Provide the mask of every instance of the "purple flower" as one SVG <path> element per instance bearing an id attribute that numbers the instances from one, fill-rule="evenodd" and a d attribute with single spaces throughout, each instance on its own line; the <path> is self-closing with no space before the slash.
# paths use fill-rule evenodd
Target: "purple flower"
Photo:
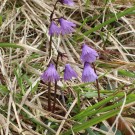
<path id="1" fill-rule="evenodd" d="M 89 63 L 85 62 L 84 65 L 84 69 L 82 75 L 82 81 L 85 82 L 93 82 L 98 78 L 96 74 L 92 68 Z"/>
<path id="2" fill-rule="evenodd" d="M 56 35 L 60 34 L 60 28 L 56 25 L 54 21 L 52 21 L 49 28 L 49 35 L 53 35 L 56 34 Z"/>
<path id="3" fill-rule="evenodd" d="M 71 6 L 75 5 L 74 4 L 73 0 L 59 0 L 62 4 L 66 4 Z"/>
<path id="4" fill-rule="evenodd" d="M 73 68 L 71 68 L 70 64 L 66 64 L 65 66 L 64 75 L 64 80 L 69 80 L 73 78 L 71 77 L 75 77 L 76 78 L 77 77 L 77 73 L 75 72 Z"/>
<path id="5" fill-rule="evenodd" d="M 96 51 L 85 44 L 82 45 L 82 50 L 81 59 L 84 63 L 87 62 L 93 63 L 92 62 L 96 61 L 96 58 L 99 56 L 97 52 Z"/>
<path id="6" fill-rule="evenodd" d="M 54 65 L 52 64 L 50 64 L 48 68 L 46 70 L 41 76 L 41 79 L 45 82 L 54 82 L 59 80 L 60 78 L 58 73 L 57 70 L 56 70 Z"/>
<path id="7" fill-rule="evenodd" d="M 77 26 L 72 22 L 66 20 L 62 18 L 59 19 L 60 24 L 61 28 L 60 26 L 61 32 L 62 35 L 69 34 L 73 32 L 74 32 L 74 28 L 73 27 Z"/>

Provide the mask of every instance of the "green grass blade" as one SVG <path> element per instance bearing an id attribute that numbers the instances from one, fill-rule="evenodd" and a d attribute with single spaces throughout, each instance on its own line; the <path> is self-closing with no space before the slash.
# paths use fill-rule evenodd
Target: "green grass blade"
<path id="1" fill-rule="evenodd" d="M 113 17 L 103 23 L 98 25 L 93 28 L 92 28 L 84 33 L 83 34 L 82 36 L 78 36 L 80 37 L 76 40 L 78 40 L 82 39 L 84 35 L 87 36 L 92 33 L 96 31 L 109 24 L 124 16 L 129 14 L 129 13 L 134 11 L 135 10 L 135 6 L 134 6 L 131 8 L 127 9 L 124 11 L 116 14 L 116 16 Z M 117 16 L 117 19 L 116 17 Z"/>
<path id="2" fill-rule="evenodd" d="M 131 72 L 132 71 L 128 71 L 121 69 L 118 71 L 119 76 L 120 75 L 127 76 L 128 77 L 135 78 L 135 73 Z"/>
<path id="3" fill-rule="evenodd" d="M 111 96 L 101 101 L 94 105 L 89 107 L 85 110 L 74 116 L 73 119 L 82 119 L 83 117 L 88 116 L 91 111 L 93 111 L 93 109 L 96 109 L 104 105 L 110 101 L 110 100 L 114 98 L 114 96 Z"/>
<path id="4" fill-rule="evenodd" d="M 95 117 L 92 119 L 88 121 L 83 123 L 83 124 L 73 126 L 72 130 L 75 132 L 78 132 L 85 129 L 89 128 L 89 127 L 101 122 L 111 117 L 116 115 L 119 111 L 119 109 L 115 110 L 108 112 L 107 113 L 100 116 Z M 73 131 L 69 130 L 68 131 L 63 133 L 62 135 L 68 135 Z"/>
<path id="5" fill-rule="evenodd" d="M 0 13 L 0 27 L 2 24 L 2 15 Z"/>
<path id="6" fill-rule="evenodd" d="M 18 48 L 23 48 L 23 47 L 14 43 L 0 43 L 0 47 L 5 47 Z"/>

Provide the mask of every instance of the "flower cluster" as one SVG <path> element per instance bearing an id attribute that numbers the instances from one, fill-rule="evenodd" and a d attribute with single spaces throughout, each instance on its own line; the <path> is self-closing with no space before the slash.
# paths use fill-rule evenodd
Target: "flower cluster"
<path id="1" fill-rule="evenodd" d="M 88 46 L 89 45 L 83 44 L 82 47 L 82 53 L 80 58 L 84 66 L 82 74 L 82 81 L 85 82 L 94 82 L 97 78 L 97 76 L 94 70 L 91 66 L 92 63 L 95 62 L 96 58 L 98 57 L 98 53 L 93 49 Z M 67 20 L 62 17 L 58 19 L 56 23 L 56 20 L 54 19 L 50 19 L 51 21 L 49 29 L 49 34 L 50 36 L 59 35 L 61 34 L 62 35 L 70 34 L 76 30 L 74 29 L 76 26 L 74 23 Z M 56 69 L 55 65 L 51 63 L 49 66 L 41 76 L 41 79 L 45 82 L 55 82 L 59 81 L 60 77 Z M 74 69 L 69 65 L 71 64 L 66 64 L 65 66 L 64 73 L 64 77 L 63 77 L 65 81 L 71 80 L 73 78 L 77 78 L 78 75 L 77 74 Z M 60 3 L 65 4 L 72 6 L 73 6 L 74 2 L 71 0 L 58 0 Z"/>
<path id="2" fill-rule="evenodd" d="M 59 2 L 62 4 L 66 4 L 70 6 L 73 6 L 74 4 L 73 0 L 57 0 L 54 5 L 54 9 L 53 9 L 51 14 L 50 17 L 49 36 L 50 34 L 49 47 L 49 57 L 52 58 L 51 56 L 52 50 L 52 42 L 53 36 L 55 36 L 62 35 L 62 36 L 73 33 L 75 30 L 76 24 L 75 24 L 72 22 L 67 20 L 63 17 L 57 18 L 53 18 L 53 14 L 54 15 L 57 3 Z M 62 57 L 63 59 L 65 55 L 58 50 L 57 51 L 58 53 L 57 58 L 54 65 L 52 62 L 53 61 L 51 58 L 51 61 L 49 65 L 42 75 L 41 76 L 42 81 L 43 81 L 46 83 L 48 83 L 48 111 L 52 111 L 54 114 L 56 101 L 57 87 L 57 83 L 60 79 L 60 76 L 57 70 L 58 68 L 59 60 L 60 56 L 62 61 Z M 94 70 L 91 66 L 96 60 L 98 56 L 98 53 L 93 49 L 84 43 L 82 46 L 82 53 L 80 57 L 81 60 L 84 65 L 84 67 L 82 73 L 82 82 L 93 82 L 98 78 L 96 74 L 95 68 L 94 66 Z M 65 64 L 63 79 L 64 81 L 68 81 L 74 78 L 77 78 L 78 76 L 76 71 L 72 68 L 70 64 Z M 55 83 L 54 88 L 54 96 L 53 105 L 52 107 L 51 100 L 51 83 Z M 99 89 L 98 92 L 98 97 L 100 101 Z M 98 80 L 97 83 L 98 85 Z"/>
<path id="3" fill-rule="evenodd" d="M 61 35 L 72 34 L 70 33 L 74 32 L 74 28 L 77 26 L 72 22 L 67 20 L 62 17 L 58 19 L 57 22 L 56 21 L 55 23 L 56 19 L 51 18 L 51 23 L 49 29 L 49 35 L 53 36 L 56 35 L 63 34 Z M 74 2 L 71 0 L 59 0 L 60 3 L 65 4 L 72 6 L 74 5 Z"/>
<path id="4" fill-rule="evenodd" d="M 82 50 L 81 59 L 84 64 L 84 67 L 82 75 L 82 81 L 85 82 L 94 82 L 97 78 L 97 76 L 95 72 L 90 65 L 91 64 L 96 61 L 97 56 L 98 58 L 98 53 L 96 51 L 85 44 L 82 45 Z"/>
<path id="5" fill-rule="evenodd" d="M 94 70 L 90 65 L 91 63 L 95 62 L 95 61 L 98 56 L 97 52 L 93 49 L 89 47 L 85 44 L 83 44 L 82 49 L 81 59 L 84 64 L 84 68 L 82 74 L 82 81 L 85 82 L 93 82 L 98 78 Z M 60 78 L 60 77 L 54 65 L 52 64 L 50 64 L 46 71 L 42 74 L 41 79 L 45 82 L 54 82 L 59 80 Z M 69 65 L 71 64 L 67 64 L 65 65 L 64 74 L 64 79 L 65 81 L 70 80 L 74 77 L 74 78 L 78 78 L 76 77 L 78 76 L 74 69 Z"/>
<path id="6" fill-rule="evenodd" d="M 60 77 L 56 69 L 54 64 L 51 63 L 49 66 L 41 76 L 41 79 L 45 82 L 52 82 L 59 81 Z M 69 65 L 71 64 L 67 64 L 65 65 L 64 74 L 64 80 L 67 81 L 67 80 L 71 80 L 73 76 L 74 77 L 77 78 L 77 74 L 74 69 Z"/>
<path id="7" fill-rule="evenodd" d="M 57 24 L 53 21 L 52 21 L 50 26 L 49 29 L 49 35 L 54 36 L 52 35 L 57 35 L 61 34 L 64 35 L 69 34 L 73 32 L 74 32 L 74 28 L 76 25 L 74 23 L 67 20 L 63 18 L 60 18 L 58 21 L 58 22 L 60 26 L 56 25 Z"/>

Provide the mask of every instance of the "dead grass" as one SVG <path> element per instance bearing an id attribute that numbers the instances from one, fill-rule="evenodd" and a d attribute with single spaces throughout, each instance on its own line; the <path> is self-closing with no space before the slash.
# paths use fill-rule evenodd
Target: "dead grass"
<path id="1" fill-rule="evenodd" d="M 68 56 L 68 62 L 72 64 L 76 70 L 79 76 L 78 80 L 72 81 L 67 83 L 61 81 L 58 85 L 60 90 L 57 94 L 57 109 L 55 114 L 51 113 L 47 111 L 47 87 L 40 80 L 40 76 L 50 61 L 48 57 L 49 34 L 48 36 L 49 17 L 53 6 L 54 0 L 50 1 L 50 0 L 4 0 L 0 2 L 0 15 L 2 18 L 2 22 L 0 28 L 0 42 L 15 43 L 24 48 L 0 48 L 0 66 L 1 70 L 0 73 L 1 83 L 0 87 L 1 91 L 0 102 L 1 109 L 0 110 L 0 135 L 39 135 L 43 134 L 45 135 L 54 134 L 59 135 L 64 130 L 69 128 L 75 122 L 67 119 L 73 116 L 76 110 L 72 109 L 77 105 L 77 95 L 72 86 L 81 85 L 81 77 L 82 65 L 80 61 L 80 54 L 81 44 L 83 41 L 78 41 L 77 38 L 92 27 L 104 22 L 109 19 L 108 14 L 116 15 L 116 13 L 124 10 L 124 9 L 132 7 L 135 2 L 134 0 L 126 1 L 119 1 L 112 3 L 110 2 L 104 6 L 104 3 L 98 3 L 85 5 L 84 1 L 76 0 L 76 4 L 75 7 L 69 7 L 64 5 L 58 4 L 57 10 L 55 13 L 55 17 L 64 16 L 77 24 L 77 33 L 66 37 L 53 38 L 53 57 L 56 58 L 58 48 Z M 100 88 L 101 90 L 108 89 L 113 90 L 118 88 L 120 91 L 127 91 L 134 86 L 134 78 L 124 74 L 119 73 L 121 70 L 128 71 L 135 74 L 134 70 L 135 68 L 135 49 L 134 45 L 135 39 L 135 16 L 132 14 L 122 17 L 117 21 L 106 26 L 99 30 L 94 32 L 90 35 L 84 37 L 84 42 L 85 41 L 99 52 L 100 57 L 96 64 L 97 66 L 97 72 L 99 76 Z M 134 122 L 134 104 L 129 105 L 127 112 L 122 112 L 125 105 L 123 101 L 123 105 L 119 114 L 115 122 L 117 123 L 118 119 L 121 118 L 121 120 L 131 124 L 132 125 L 126 124 L 128 131 L 131 130 L 130 133 L 135 132 Z M 81 108 L 85 108 L 88 106 L 93 104 L 91 101 L 97 102 L 96 96 L 90 99 L 90 100 L 81 96 Z M 94 125 L 91 129 L 107 135 L 107 132 L 95 126 Z M 111 127 L 106 120 L 102 123 L 110 130 L 109 135 L 114 134 Z M 65 84 L 68 88 L 61 94 L 65 99 L 59 98 L 64 87 Z M 64 61 L 61 61 L 59 69 L 62 73 Z M 96 90 L 95 84 L 87 85 L 92 89 Z M 83 26 L 82 23 L 88 17 L 88 21 Z M 123 89 L 120 89 L 123 85 Z M 53 96 L 53 90 L 52 92 L 52 98 Z M 125 99 L 126 101 L 126 94 Z"/>

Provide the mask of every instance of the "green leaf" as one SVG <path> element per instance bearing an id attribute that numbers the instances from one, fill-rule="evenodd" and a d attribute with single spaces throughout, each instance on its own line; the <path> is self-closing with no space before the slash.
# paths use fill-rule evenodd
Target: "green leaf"
<path id="1" fill-rule="evenodd" d="M 102 108 L 103 104 L 104 105 L 112 99 L 116 97 L 119 97 L 120 98 L 124 96 L 123 93 L 118 93 L 116 96 L 110 97 L 101 101 L 98 103 L 92 106 L 86 108 L 86 110 L 84 110 L 78 114 L 73 117 L 73 119 L 77 119 L 80 120 L 85 118 L 86 117 L 90 117 L 97 114 L 98 113 L 104 112 L 103 113 L 114 109 L 119 107 L 123 104 L 123 100 L 121 98 L 120 102 L 116 103 L 118 104 L 113 104 Z M 126 104 L 133 102 L 134 102 L 135 94 L 131 94 L 127 96 L 127 99 Z"/>
<path id="2" fill-rule="evenodd" d="M 0 27 L 2 24 L 2 15 L 0 15 Z"/>
<path id="3" fill-rule="evenodd" d="M 97 97 L 98 96 L 97 92 L 87 91 L 89 92 L 82 93 L 83 96 L 87 98 Z"/>
<path id="4" fill-rule="evenodd" d="M 83 38 L 85 34 L 85 36 L 87 36 L 92 33 L 96 31 L 109 24 L 115 21 L 117 21 L 117 19 L 118 19 L 126 15 L 127 15 L 135 10 L 135 6 L 134 6 L 131 8 L 127 9 L 122 12 L 115 14 L 117 15 L 109 19 L 103 23 L 100 24 L 95 26 L 96 27 L 92 28 L 89 30 L 83 33 L 84 34 L 77 39 L 78 40 L 79 40 Z"/>
<path id="5" fill-rule="evenodd" d="M 80 95 L 82 95 L 87 98 L 99 97 L 98 96 L 98 95 L 97 91 L 87 91 L 89 92 L 85 92 Z M 105 95 L 101 94 L 99 95 L 102 97 Z"/>
<path id="6" fill-rule="evenodd" d="M 23 48 L 23 47 L 14 43 L 0 43 L 0 47 L 6 47 L 19 48 Z"/>
<path id="7" fill-rule="evenodd" d="M 129 77 L 135 78 L 135 73 L 129 71 L 123 70 L 122 69 L 118 71 L 118 74 L 121 75 Z"/>
<path id="8" fill-rule="evenodd" d="M 103 100 L 92 106 L 88 107 L 87 108 L 87 109 L 74 116 L 73 119 L 82 119 L 84 117 L 89 116 L 90 112 L 94 110 L 95 112 L 95 108 L 96 109 L 104 105 L 110 101 L 110 100 L 114 98 L 114 96 L 111 96 Z"/>
<path id="9" fill-rule="evenodd" d="M 86 129 L 89 135 L 95 135 L 95 133 L 89 128 L 87 129 Z"/>
<path id="10" fill-rule="evenodd" d="M 106 107 L 101 108 L 100 110 L 100 107 L 98 111 L 97 109 L 98 113 L 102 113 L 103 111 L 103 113 L 114 109 L 122 106 L 123 102 L 123 100 L 122 100 L 116 104 L 113 104 Z M 130 96 L 128 96 L 127 99 L 126 104 L 130 103 L 135 101 L 134 98 L 130 98 Z M 91 116 L 92 111 L 90 114 Z"/>
<path id="11" fill-rule="evenodd" d="M 115 135 L 122 135 L 121 131 L 117 129 L 115 127 L 113 128 L 114 133 L 116 131 L 116 134 Z M 108 131 L 108 128 L 105 125 L 101 125 L 101 127 L 100 128 L 101 130 Z M 116 130 L 117 130 L 117 131 Z"/>
<path id="12" fill-rule="evenodd" d="M 86 0 L 85 5 L 87 8 L 90 4 L 90 0 Z"/>
<path id="13" fill-rule="evenodd" d="M 76 125 L 72 127 L 73 132 L 78 132 L 85 129 L 89 128 L 89 127 L 101 122 L 111 117 L 116 115 L 119 111 L 119 109 L 111 111 L 99 116 L 95 117 L 92 119 L 81 124 L 77 125 Z M 62 135 L 69 135 L 72 131 L 71 130 L 67 130 L 69 131 L 63 133 Z"/>
<path id="14" fill-rule="evenodd" d="M 7 94 L 10 92 L 6 86 L 2 85 L 0 85 L 0 92 L 2 95 Z"/>
<path id="15" fill-rule="evenodd" d="M 23 83 L 23 79 L 20 67 L 18 65 L 18 68 L 14 70 L 14 73 L 16 77 L 18 84 L 21 89 L 23 96 L 25 93 L 25 85 Z"/>

